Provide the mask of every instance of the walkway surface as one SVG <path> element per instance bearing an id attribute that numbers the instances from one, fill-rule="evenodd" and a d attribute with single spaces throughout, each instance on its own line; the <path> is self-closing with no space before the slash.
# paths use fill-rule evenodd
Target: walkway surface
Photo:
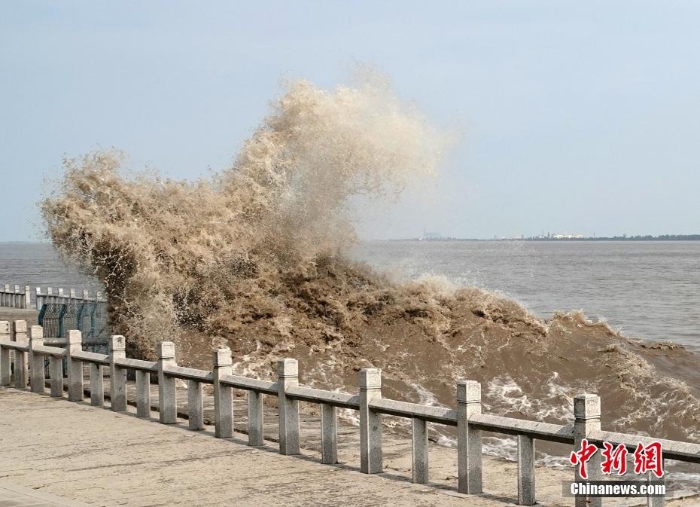
<path id="1" fill-rule="evenodd" d="M 0 481 L 0 507 L 8 507 L 12 506 L 23 507 L 90 507 L 88 504 L 62 498 L 50 494 L 35 490 L 21 487 L 4 481 Z"/>
<path id="2" fill-rule="evenodd" d="M 298 505 L 432 505 L 465 506 L 464 494 L 413 484 L 403 478 L 386 474 L 371 476 L 361 474 L 351 467 L 320 465 L 315 454 L 292 457 L 279 455 L 273 447 L 253 448 L 244 444 L 244 435 L 225 441 L 213 438 L 212 431 L 191 432 L 184 425 L 164 426 L 153 420 L 141 420 L 128 413 L 115 413 L 105 409 L 0 387 L 0 482 L 101 506 L 127 505 L 132 506 Z M 469 497 L 468 506 L 504 506 L 505 501 L 484 497 Z M 67 505 L 58 501 L 53 504 L 37 503 L 6 503 L 1 505 Z"/>
<path id="3" fill-rule="evenodd" d="M 211 425 L 203 431 L 189 431 L 185 420 L 175 425 L 161 425 L 154 419 L 138 419 L 132 412 L 116 413 L 108 409 L 8 388 L 0 388 L 0 507 L 21 506 L 151 506 L 282 505 L 286 507 L 316 505 L 374 505 L 501 507 L 515 504 L 517 493 L 515 463 L 484 457 L 484 495 L 466 496 L 456 492 L 456 451 L 438 446 L 431 446 L 431 484 L 418 485 L 410 483 L 411 439 L 386 432 L 384 441 L 385 474 L 369 475 L 359 473 L 358 428 L 339 424 L 339 458 L 343 464 L 332 466 L 319 464 L 318 419 L 311 416 L 302 416 L 302 441 L 305 448 L 301 456 L 280 456 L 273 441 L 260 448 L 245 446 L 247 436 L 239 433 L 232 439 L 214 439 Z M 573 505 L 573 499 L 561 497 L 561 482 L 570 478 L 570 472 L 538 467 L 536 471 L 539 503 L 550 506 Z M 266 414 L 266 437 L 273 438 L 276 432 L 276 418 Z M 666 505 L 699 505 L 696 498 L 672 501 Z M 236 402 L 238 427 L 244 426 L 238 414 L 245 408 L 242 399 Z M 615 505 L 640 504 L 620 499 Z"/>

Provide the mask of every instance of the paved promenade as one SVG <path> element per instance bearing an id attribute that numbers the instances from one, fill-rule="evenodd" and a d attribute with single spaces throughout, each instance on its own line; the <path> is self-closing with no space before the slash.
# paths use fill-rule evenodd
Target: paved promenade
<path id="1" fill-rule="evenodd" d="M 514 463 L 484 457 L 484 496 L 467 496 L 456 493 L 456 451 L 431 445 L 431 484 L 417 485 L 410 482 L 411 451 L 409 438 L 387 432 L 384 439 L 385 473 L 371 476 L 359 473 L 359 437 L 357 428 L 346 424 L 339 425 L 339 459 L 343 464 L 332 466 L 319 464 L 319 424 L 317 416 L 302 416 L 302 456 L 279 456 L 275 443 L 268 441 L 266 447 L 255 448 L 245 445 L 246 436 L 239 433 L 231 440 L 214 439 L 212 426 L 200 432 L 188 431 L 186 421 L 170 426 L 161 425 L 154 419 L 137 419 L 133 413 L 115 413 L 107 409 L 0 387 L 0 507 L 19 506 L 149 506 L 282 505 L 286 506 L 331 505 L 385 506 L 390 505 L 501 507 L 514 504 L 517 494 Z M 574 499 L 561 497 L 561 481 L 570 480 L 571 472 L 537 467 L 538 503 L 549 506 L 572 505 Z M 265 437 L 275 438 L 277 426 L 273 410 L 266 412 Z M 638 505 L 645 500 L 618 499 L 605 505 Z M 673 506 L 699 505 L 698 498 L 667 502 Z M 236 403 L 238 427 L 242 427 L 243 399 Z"/>
<path id="2" fill-rule="evenodd" d="M 89 505 L 74 500 L 70 500 L 29 488 L 24 488 L 8 482 L 0 480 L 0 507 L 90 507 Z"/>
<path id="3" fill-rule="evenodd" d="M 0 388 L 0 483 L 34 490 L 72 500 L 103 506 L 127 505 L 131 506 L 300 505 L 389 505 L 502 506 L 510 502 L 501 499 L 484 497 L 466 497 L 452 491 L 412 484 L 405 479 L 389 473 L 373 476 L 362 475 L 352 467 L 320 465 L 315 452 L 299 457 L 280 456 L 274 447 L 252 448 L 244 444 L 244 436 L 224 441 L 214 438 L 211 429 L 199 432 L 188 431 L 185 424 L 165 427 L 154 420 L 141 420 L 128 413 L 113 413 L 107 409 L 55 399 L 12 389 Z M 20 503 L 0 505 L 72 505 L 68 503 Z M 352 458 L 346 451 L 344 458 Z"/>

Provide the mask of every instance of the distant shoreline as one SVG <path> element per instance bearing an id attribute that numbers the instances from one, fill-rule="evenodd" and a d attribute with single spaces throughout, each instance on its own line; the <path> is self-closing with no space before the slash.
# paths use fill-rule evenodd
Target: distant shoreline
<path id="1" fill-rule="evenodd" d="M 482 242 L 507 241 L 505 242 L 520 241 L 543 242 L 589 242 L 593 241 L 600 242 L 624 242 L 634 241 L 643 242 L 656 241 L 660 242 L 667 241 L 700 241 L 700 234 L 695 234 L 691 235 L 631 236 L 597 237 L 532 237 L 510 238 L 492 238 L 488 239 L 470 238 L 439 237 L 435 238 L 410 238 L 378 240 L 373 241 L 408 241 L 445 242 L 449 241 Z"/>
<path id="2" fill-rule="evenodd" d="M 655 241 L 659 242 L 668 241 L 700 241 L 700 234 L 690 234 L 692 235 L 628 236 L 598 237 L 544 237 L 482 238 L 433 237 L 427 238 L 399 238 L 373 239 L 363 240 L 363 242 L 381 241 L 394 242 L 475 242 L 509 242 L 518 241 L 541 242 L 612 242 L 633 241 L 644 242 Z M 52 245 L 52 243 L 44 241 L 39 242 L 35 241 L 0 241 L 0 245 Z"/>

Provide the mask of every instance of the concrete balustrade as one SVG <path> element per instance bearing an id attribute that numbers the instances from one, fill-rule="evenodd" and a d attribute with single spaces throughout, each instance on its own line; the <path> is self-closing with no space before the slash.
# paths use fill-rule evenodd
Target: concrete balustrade
<path id="1" fill-rule="evenodd" d="M 195 380 L 189 379 L 188 382 L 188 403 L 189 429 L 194 430 L 200 430 L 204 428 L 203 396 L 203 392 L 202 383 Z"/>
<path id="2" fill-rule="evenodd" d="M 45 303 L 67 303 L 72 300 L 82 302 L 86 302 L 105 301 L 101 293 L 97 292 L 95 297 L 91 298 L 88 290 L 83 290 L 69 289 L 67 294 L 63 288 L 59 288 L 56 295 L 53 288 L 49 287 L 44 291 L 40 286 L 33 289 L 29 286 L 22 287 L 18 285 L 4 284 L 0 286 L 0 307 L 7 307 L 19 309 L 28 309 L 33 308 L 40 310 Z M 34 303 L 32 306 L 32 291 L 34 295 Z"/>
<path id="3" fill-rule="evenodd" d="M 382 432 L 381 415 L 370 408 L 370 402 L 375 399 L 381 398 L 381 373 L 379 369 L 373 368 L 366 368 L 361 370 L 359 379 L 360 397 L 359 404 L 360 422 L 361 472 L 369 474 L 379 473 L 383 472 L 382 439 Z"/>
<path id="4" fill-rule="evenodd" d="M 35 348 L 44 347 L 43 329 L 39 326 L 31 326 L 29 336 L 29 353 L 30 375 L 30 387 L 32 392 L 42 394 L 45 392 L 45 378 L 44 355 L 34 353 Z"/>
<path id="5" fill-rule="evenodd" d="M 412 478 L 413 482 L 423 484 L 428 483 L 429 477 L 428 433 L 427 421 L 419 418 L 412 418 Z"/>
<path id="6" fill-rule="evenodd" d="M 298 362 L 294 359 L 283 359 L 278 361 L 277 365 L 278 369 L 278 386 L 279 392 L 278 396 L 279 414 L 279 445 L 281 454 L 290 455 L 295 455 L 299 454 L 299 414 L 298 401 L 288 396 L 286 391 L 290 388 L 298 386 Z"/>
<path id="7" fill-rule="evenodd" d="M 580 449 L 582 440 L 588 438 L 592 433 L 601 429 L 601 406 L 600 399 L 597 395 L 591 394 L 584 394 L 574 397 L 574 414 L 575 420 L 573 430 L 574 442 L 575 448 Z M 601 453 L 595 453 L 588 462 L 588 480 L 602 480 L 602 475 L 600 468 L 600 459 Z M 577 496 L 575 500 L 575 507 L 600 507 L 602 504 L 602 499 L 598 497 Z M 579 467 L 575 466 L 575 478 L 577 482 L 583 480 L 579 472 Z"/>
<path id="8" fill-rule="evenodd" d="M 535 498 L 535 458 L 534 439 L 526 435 L 517 435 L 517 442 L 518 480 L 518 505 L 534 505 L 536 501 Z"/>
<path id="9" fill-rule="evenodd" d="M 248 392 L 248 445 L 263 446 L 263 395 L 278 396 L 279 424 L 279 453 L 298 454 L 300 449 L 299 401 L 319 404 L 321 411 L 321 462 L 331 464 L 338 462 L 337 408 L 356 410 L 360 416 L 360 471 L 369 474 L 382 472 L 382 414 L 410 418 L 412 422 L 412 480 L 417 483 L 429 483 L 428 423 L 457 427 L 458 491 L 470 494 L 480 494 L 482 490 L 482 430 L 507 434 L 517 437 L 518 488 L 517 497 L 519 505 L 536 504 L 534 453 L 536 439 L 569 444 L 579 448 L 584 438 L 600 447 L 604 441 L 617 445 L 623 444 L 632 452 L 639 441 L 645 445 L 658 439 L 601 431 L 600 418 L 600 397 L 587 393 L 574 398 L 574 422 L 567 426 L 482 414 L 481 385 L 474 381 L 459 381 L 456 391 L 457 409 L 435 407 L 381 398 L 381 370 L 367 367 L 359 372 L 359 393 L 354 395 L 300 386 L 298 364 L 295 359 L 280 359 L 277 365 L 277 383 L 234 375 L 230 348 L 213 352 L 213 372 L 177 366 L 173 342 L 162 342 L 157 346 L 158 362 L 151 362 L 125 358 L 125 337 L 111 336 L 109 355 L 82 352 L 80 331 L 69 332 L 65 350 L 44 346 L 41 326 L 31 326 L 27 342 L 26 321 L 16 321 L 12 324 L 0 321 L 0 384 L 26 389 L 26 354 L 31 364 L 31 391 L 44 393 L 44 358 L 68 360 L 68 396 L 71 401 L 83 401 L 83 363 L 90 364 L 91 405 L 104 405 L 103 367 L 109 364 L 111 371 L 110 401 L 112 410 L 121 411 L 127 409 L 126 369 L 136 370 L 136 401 L 138 417 L 151 417 L 150 375 L 157 372 L 159 385 L 158 409 L 160 422 L 171 425 L 177 422 L 176 379 L 188 380 L 188 427 L 193 430 L 203 429 L 203 384 L 214 384 L 215 436 L 223 439 L 233 437 L 233 388 Z M 661 439 L 666 459 L 700 463 L 700 445 Z M 51 396 L 63 396 L 63 379 L 51 362 Z M 600 461 L 593 459 L 588 463 L 589 480 L 600 478 Z M 576 497 L 576 506 L 603 505 L 600 498 Z M 656 507 L 663 505 L 663 498 L 652 498 L 650 504 Z M 580 479 L 576 466 L 575 479 Z"/>
<path id="10" fill-rule="evenodd" d="M 458 416 L 458 489 L 461 493 L 478 494 L 482 492 L 482 440 L 481 431 L 469 424 L 469 419 L 473 416 L 481 413 L 481 385 L 474 381 L 460 381 L 457 386 Z"/>
<path id="11" fill-rule="evenodd" d="M 102 364 L 94 363 L 94 362 L 90 364 L 89 384 L 90 386 L 90 404 L 93 406 L 104 406 L 105 397 L 104 396 L 104 368 Z"/>
<path id="12" fill-rule="evenodd" d="M 321 403 L 321 410 L 322 444 L 322 463 L 327 464 L 336 464 L 338 461 L 338 449 L 337 426 L 337 408 L 327 403 Z"/>
<path id="13" fill-rule="evenodd" d="M 221 377 L 232 373 L 232 355 L 230 349 L 221 349 L 213 352 L 213 375 L 214 391 L 215 413 L 215 436 L 218 438 L 230 438 L 233 434 L 233 392 L 230 386 L 222 384 Z"/>
<path id="14" fill-rule="evenodd" d="M 175 347 L 173 342 L 162 342 L 157 345 L 158 363 L 158 380 L 160 407 L 159 414 L 160 422 L 164 424 L 175 424 L 177 419 L 176 378 L 166 375 L 166 371 L 168 367 L 177 365 L 175 357 Z"/>
<path id="15" fill-rule="evenodd" d="M 150 382 L 150 372 L 141 370 L 136 370 L 136 386 L 137 408 L 137 417 L 146 419 L 151 417 L 151 405 Z"/>
<path id="16" fill-rule="evenodd" d="M 51 355 L 49 358 L 50 390 L 51 397 L 61 398 L 63 394 L 63 357 L 60 357 Z"/>
<path id="17" fill-rule="evenodd" d="M 84 383 L 83 362 L 76 358 L 74 354 L 82 352 L 82 336 L 80 330 L 69 330 L 66 344 L 67 360 L 68 382 L 69 383 L 68 394 L 69 400 L 75 402 L 84 400 Z"/>
<path id="18" fill-rule="evenodd" d="M 264 446 L 263 429 L 264 415 L 263 394 L 260 392 L 250 390 L 247 394 L 248 414 L 248 445 L 253 446 Z"/>
<path id="19" fill-rule="evenodd" d="M 110 392 L 111 410 L 119 412 L 126 411 L 127 407 L 126 378 L 127 370 L 119 365 L 117 361 L 126 358 L 126 341 L 124 336 L 120 335 L 115 335 L 110 338 L 109 348 L 110 352 Z"/>
<path id="20" fill-rule="evenodd" d="M 11 340 L 15 342 L 18 346 L 27 347 L 23 350 L 17 348 L 14 352 L 14 370 L 15 382 L 14 384 L 16 388 L 24 388 L 28 385 L 29 365 L 29 354 L 28 350 L 29 344 L 29 337 L 27 331 L 27 323 L 23 320 L 17 320 L 12 323 L 12 335 Z"/>
<path id="21" fill-rule="evenodd" d="M 23 293 L 19 285 L 12 286 L 9 284 L 0 285 L 0 306 L 21 309 L 26 309 L 30 307 L 30 295 L 31 293 L 28 287 L 25 287 Z"/>
<path id="22" fill-rule="evenodd" d="M 11 376 L 12 374 L 11 367 L 14 351 L 0 346 L 0 386 L 9 386 L 11 382 Z M 0 341 L 11 341 L 10 321 L 2 321 L 0 324 Z"/>

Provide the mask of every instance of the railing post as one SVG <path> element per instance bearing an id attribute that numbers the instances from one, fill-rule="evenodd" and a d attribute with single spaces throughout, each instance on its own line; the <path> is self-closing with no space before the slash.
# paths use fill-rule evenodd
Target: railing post
<path id="1" fill-rule="evenodd" d="M 21 308 L 21 297 L 20 288 L 19 284 L 14 286 L 13 305 L 11 305 L 15 308 Z"/>
<path id="2" fill-rule="evenodd" d="M 25 286 L 25 290 L 22 309 L 29 309 L 31 306 L 31 290 L 29 286 Z"/>
<path id="3" fill-rule="evenodd" d="M 335 464 L 338 462 L 337 455 L 337 410 L 335 406 L 325 404 L 321 404 L 322 447 L 322 463 L 327 464 Z"/>
<path id="4" fill-rule="evenodd" d="M 45 381 L 44 356 L 40 354 L 36 354 L 32 351 L 37 347 L 40 347 L 44 345 L 43 330 L 41 326 L 31 326 L 29 336 L 30 383 L 31 388 L 31 392 L 43 394 L 45 391 Z"/>
<path id="5" fill-rule="evenodd" d="M 15 388 L 22 389 L 27 387 L 28 381 L 29 359 L 28 361 L 29 353 L 28 352 L 15 350 L 14 353 L 14 382 Z M 23 320 L 17 320 L 13 322 L 11 331 L 12 333 L 12 340 L 21 345 L 27 345 L 29 342 L 27 331 L 27 323 Z"/>
<path id="6" fill-rule="evenodd" d="M 9 386 L 11 382 L 11 350 L 0 346 L 0 386 Z M 0 340 L 10 341 L 10 321 L 0 321 Z"/>
<path id="7" fill-rule="evenodd" d="M 230 348 L 216 350 L 213 354 L 213 376 L 215 407 L 215 438 L 231 438 L 233 434 L 233 395 L 232 388 L 221 384 L 219 379 L 223 376 L 232 374 L 232 357 Z"/>
<path id="8" fill-rule="evenodd" d="M 517 442 L 518 472 L 518 504 L 530 506 L 535 504 L 535 456 L 534 439 L 526 435 L 517 435 Z"/>
<path id="9" fill-rule="evenodd" d="M 189 379 L 188 382 L 188 426 L 190 430 L 200 430 L 204 428 L 203 411 L 203 391 L 201 382 Z"/>
<path id="10" fill-rule="evenodd" d="M 263 394 L 257 391 L 249 390 L 247 394 L 248 404 L 248 431 L 249 435 L 248 444 L 250 446 L 260 446 L 264 445 L 263 428 L 263 416 L 264 412 L 263 403 Z"/>
<path id="11" fill-rule="evenodd" d="M 299 443 L 299 408 L 298 401 L 288 398 L 285 391 L 290 387 L 294 387 L 298 386 L 298 363 L 296 359 L 286 358 L 278 361 L 278 399 L 279 421 L 279 445 L 280 453 L 286 455 L 295 455 L 300 454 Z"/>
<path id="12" fill-rule="evenodd" d="M 173 342 L 162 342 L 158 344 L 158 371 L 159 393 L 159 419 L 162 424 L 175 424 L 177 421 L 177 402 L 176 383 L 175 378 L 167 376 L 166 372 L 169 366 L 176 366 L 175 351 L 175 346 Z"/>
<path id="13" fill-rule="evenodd" d="M 104 406 L 104 377 L 103 373 L 104 367 L 94 363 L 90 363 L 90 402 L 92 406 Z"/>
<path id="14" fill-rule="evenodd" d="M 575 449 L 580 449 L 582 440 L 586 438 L 594 431 L 600 431 L 601 427 L 600 416 L 601 418 L 601 405 L 599 396 L 592 394 L 584 394 L 574 397 L 574 437 Z M 602 476 L 601 465 L 601 452 L 596 452 L 587 463 L 588 481 L 601 480 Z M 575 507 L 598 507 L 602 506 L 602 499 L 598 497 L 575 496 Z M 580 475 L 578 465 L 575 468 L 575 481 L 583 481 Z"/>
<path id="15" fill-rule="evenodd" d="M 665 496 L 655 496 L 648 499 L 650 507 L 664 507 L 665 503 Z M 647 482 L 649 483 L 653 482 L 657 484 L 666 484 L 666 475 L 660 478 L 656 478 L 651 472 L 647 472 Z M 666 470 L 666 461 L 663 457 L 661 458 L 662 470 Z"/>
<path id="16" fill-rule="evenodd" d="M 360 401 L 360 433 L 361 455 L 361 472 L 368 474 L 381 473 L 383 469 L 382 440 L 382 430 L 381 415 L 371 410 L 370 405 L 371 400 L 381 398 L 381 370 L 374 368 L 364 368 L 359 373 Z"/>
<path id="17" fill-rule="evenodd" d="M 121 335 L 114 335 L 110 337 L 110 388 L 111 410 L 116 412 L 127 411 L 126 368 L 120 367 L 116 362 L 117 359 L 122 359 L 126 358 L 126 346 L 125 337 Z"/>
<path id="18" fill-rule="evenodd" d="M 136 386 L 137 408 L 137 417 L 142 418 L 151 418 L 151 405 L 150 382 L 150 372 L 141 370 L 136 370 Z"/>
<path id="19" fill-rule="evenodd" d="M 458 381 L 457 389 L 458 411 L 458 492 L 472 494 L 482 494 L 482 438 L 481 431 L 471 427 L 468 422 L 469 418 L 473 415 L 481 413 L 481 385 L 477 381 Z"/>
<path id="20" fill-rule="evenodd" d="M 69 385 L 68 392 L 68 400 L 75 402 L 83 401 L 84 397 L 83 372 L 83 363 L 71 356 L 76 353 L 82 351 L 82 336 L 80 330 L 68 330 L 66 349 L 67 353 L 67 359 L 68 381 Z"/>
<path id="21" fill-rule="evenodd" d="M 3 288 L 2 299 L 2 306 L 8 307 L 11 306 L 11 301 L 10 288 L 9 284 L 4 284 Z"/>
<path id="22" fill-rule="evenodd" d="M 49 356 L 50 391 L 51 397 L 59 398 L 63 396 L 63 358 L 61 357 Z"/>
<path id="23" fill-rule="evenodd" d="M 412 422 L 412 479 L 414 483 L 424 484 L 429 481 L 429 465 L 427 421 L 413 417 Z"/>

